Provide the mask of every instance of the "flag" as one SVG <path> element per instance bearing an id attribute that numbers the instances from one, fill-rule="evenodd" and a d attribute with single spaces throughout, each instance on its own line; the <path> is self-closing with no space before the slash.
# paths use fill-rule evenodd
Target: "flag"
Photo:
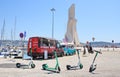
<path id="1" fill-rule="evenodd" d="M 24 39 L 26 36 L 26 31 L 24 31 Z"/>

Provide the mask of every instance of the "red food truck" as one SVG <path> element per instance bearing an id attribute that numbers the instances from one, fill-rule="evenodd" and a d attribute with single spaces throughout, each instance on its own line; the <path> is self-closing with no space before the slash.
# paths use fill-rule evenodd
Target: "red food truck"
<path id="1" fill-rule="evenodd" d="M 27 53 L 28 55 L 33 57 L 33 59 L 37 58 L 38 57 L 43 57 L 44 59 L 45 55 L 44 55 L 46 51 L 47 53 L 48 58 L 51 57 L 49 58 L 54 58 L 54 51 L 56 51 L 58 56 L 62 56 L 61 57 L 64 55 L 64 51 L 63 50 L 60 46 L 60 44 L 57 40 L 43 37 L 30 37 L 28 43 L 28 47 L 27 51 L 28 49 Z M 31 53 L 32 51 L 32 55 Z"/>

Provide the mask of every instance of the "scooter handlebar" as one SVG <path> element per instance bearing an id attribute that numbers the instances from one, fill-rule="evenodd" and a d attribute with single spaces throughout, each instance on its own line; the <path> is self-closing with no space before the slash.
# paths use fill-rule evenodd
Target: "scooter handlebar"
<path id="1" fill-rule="evenodd" d="M 102 52 L 100 51 L 95 50 L 93 51 L 100 53 L 98 54 L 102 54 Z"/>

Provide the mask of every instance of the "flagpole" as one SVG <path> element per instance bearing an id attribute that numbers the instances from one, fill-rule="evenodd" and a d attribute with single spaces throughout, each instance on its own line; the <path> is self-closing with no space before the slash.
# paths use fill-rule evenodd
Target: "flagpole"
<path id="1" fill-rule="evenodd" d="M 52 38 L 54 38 L 54 13 L 55 9 L 53 8 L 51 9 L 52 13 Z"/>

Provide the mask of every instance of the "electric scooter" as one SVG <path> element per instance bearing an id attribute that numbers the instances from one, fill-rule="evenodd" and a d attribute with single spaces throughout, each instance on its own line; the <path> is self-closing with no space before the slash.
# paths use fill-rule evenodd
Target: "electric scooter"
<path id="1" fill-rule="evenodd" d="M 33 61 L 32 61 L 32 57 L 30 58 L 30 61 L 28 65 L 27 64 L 16 63 L 16 66 L 17 68 L 21 68 L 22 67 L 23 69 L 30 69 L 30 68 L 35 68 L 35 64 L 33 63 Z M 32 50 L 31 50 L 31 54 L 32 54 Z M 32 56 L 32 55 L 31 56 Z"/>
<path id="2" fill-rule="evenodd" d="M 102 52 L 94 50 L 96 53 L 92 63 L 89 69 L 90 74 L 91 73 L 96 69 L 97 65 L 98 64 L 94 64 L 96 58 L 99 52 L 99 54 L 102 54 Z"/>
<path id="3" fill-rule="evenodd" d="M 78 58 L 78 65 L 76 66 L 66 65 L 67 70 L 73 70 L 82 69 L 83 67 L 83 66 L 80 61 L 80 55 L 79 57 L 80 50 L 77 50 Z"/>
<path id="4" fill-rule="evenodd" d="M 28 65 L 26 64 L 16 63 L 16 67 L 19 68 L 23 67 L 22 68 L 24 69 L 35 68 L 35 65 L 32 60 L 31 60 Z"/>
<path id="5" fill-rule="evenodd" d="M 56 51 L 54 51 L 55 58 L 56 60 L 56 64 L 54 68 L 48 66 L 48 64 L 43 64 L 42 66 L 43 70 L 51 71 L 56 73 L 60 73 L 61 70 L 58 62 L 58 59 Z"/>

